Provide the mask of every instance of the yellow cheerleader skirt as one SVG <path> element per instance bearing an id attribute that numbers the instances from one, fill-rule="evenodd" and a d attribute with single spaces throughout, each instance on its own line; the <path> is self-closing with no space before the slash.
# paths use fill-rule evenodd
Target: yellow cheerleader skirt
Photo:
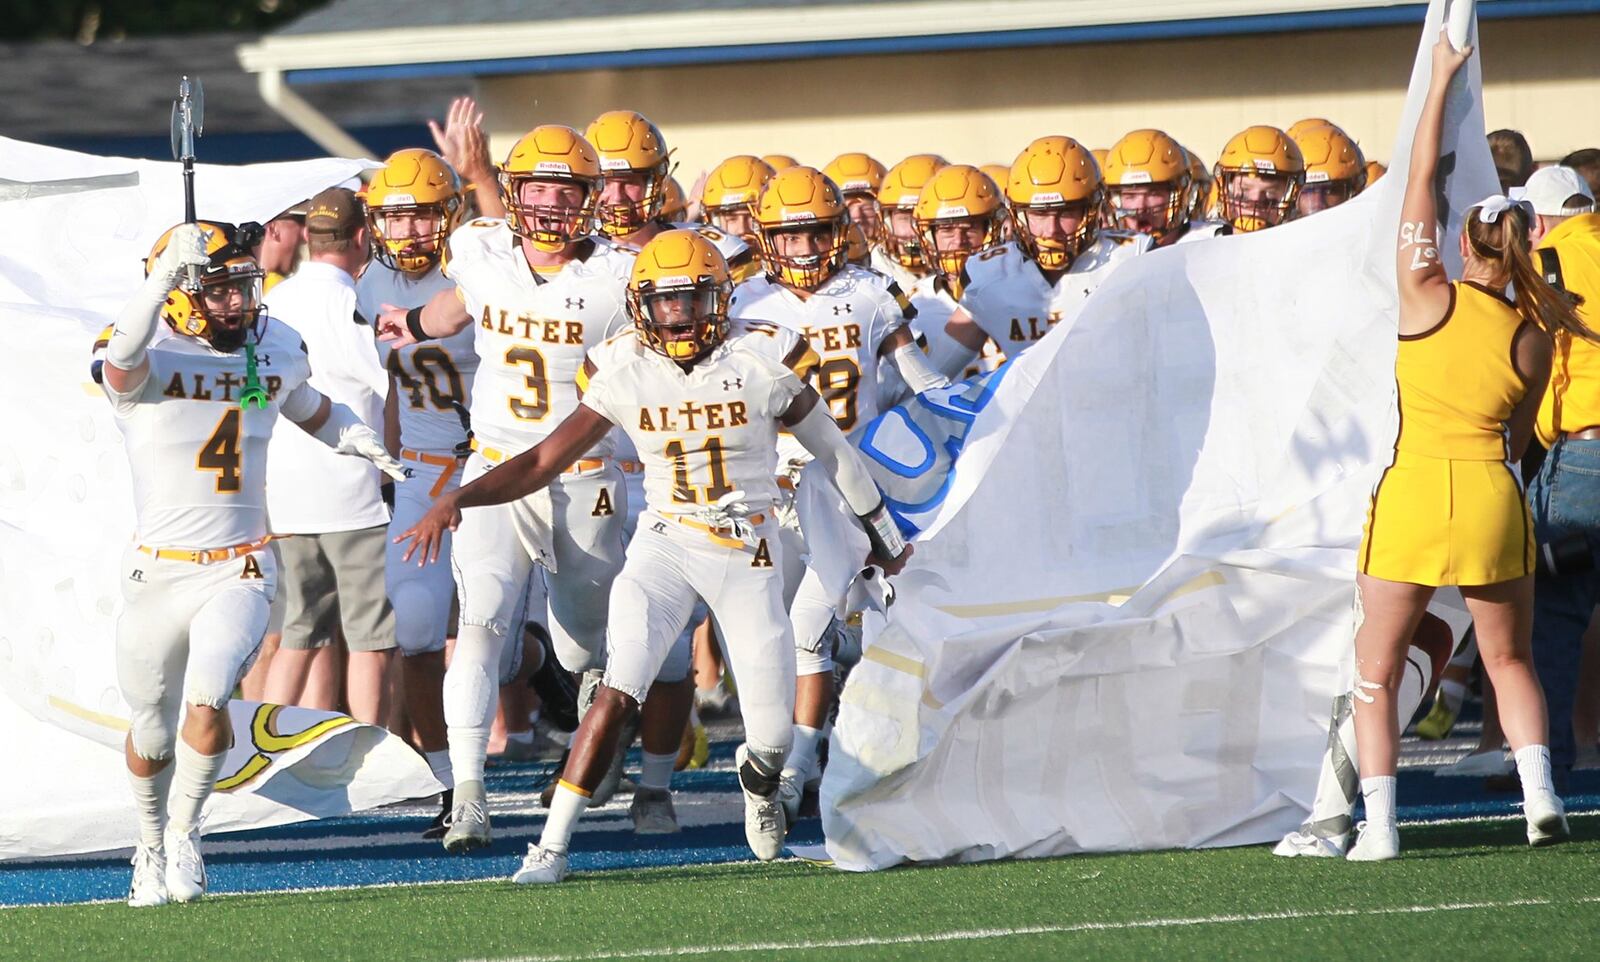
<path id="1" fill-rule="evenodd" d="M 1536 549 L 1531 515 L 1520 481 L 1511 466 L 1502 461 L 1450 460 L 1397 451 L 1394 464 L 1384 471 L 1370 498 L 1358 562 L 1361 573 L 1386 580 L 1434 586 L 1494 584 L 1533 573 Z"/>

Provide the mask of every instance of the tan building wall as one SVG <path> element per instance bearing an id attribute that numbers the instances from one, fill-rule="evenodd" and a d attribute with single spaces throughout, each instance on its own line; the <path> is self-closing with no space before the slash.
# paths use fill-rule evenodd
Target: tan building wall
<path id="1" fill-rule="evenodd" d="M 531 125 L 550 121 L 582 125 L 603 110 L 632 106 L 656 121 L 677 153 L 680 179 L 688 189 L 699 172 L 730 154 L 784 152 L 818 167 L 843 150 L 867 150 L 888 164 L 912 152 L 936 151 L 957 162 L 1008 162 L 1033 136 L 1068 133 L 1091 147 L 1108 147 L 1124 132 L 1142 126 L 1161 126 L 1212 163 L 1228 136 L 1255 122 L 1285 126 L 1307 115 L 1327 116 L 1359 139 L 1370 158 L 1388 161 L 1418 36 L 1414 26 L 1275 35 L 774 62 L 483 78 L 479 86 L 498 157 Z M 1484 22 L 1486 122 L 1523 130 L 1540 159 L 1558 158 L 1572 149 L 1600 144 L 1600 15 Z"/>

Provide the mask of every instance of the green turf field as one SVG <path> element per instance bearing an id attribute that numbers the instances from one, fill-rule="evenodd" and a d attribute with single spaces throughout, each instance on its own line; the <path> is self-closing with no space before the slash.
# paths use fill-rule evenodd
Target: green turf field
<path id="1" fill-rule="evenodd" d="M 1522 844 L 1522 820 L 1403 828 L 1406 853 L 1398 863 L 1363 864 L 1272 858 L 1266 847 L 1103 856 L 898 870 L 857 876 L 798 862 L 578 874 L 559 887 L 529 890 L 501 882 L 356 889 L 315 893 L 218 897 L 195 905 L 133 911 L 120 904 L 0 910 L 0 959 L 50 959 L 405 960 L 711 957 L 721 959 L 1139 959 L 1182 957 L 1217 959 L 1593 959 L 1600 958 L 1600 816 L 1573 817 L 1573 842 L 1537 852 Z"/>

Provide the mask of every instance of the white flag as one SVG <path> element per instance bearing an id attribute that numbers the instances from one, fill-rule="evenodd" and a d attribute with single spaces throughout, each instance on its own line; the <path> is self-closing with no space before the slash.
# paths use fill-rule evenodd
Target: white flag
<path id="1" fill-rule="evenodd" d="M 1125 262 L 1072 318 L 1011 365 L 961 436 L 953 475 L 913 512 L 923 531 L 883 631 L 873 638 L 845 689 L 822 792 L 828 852 L 842 868 L 869 869 L 901 863 L 1273 841 L 1303 819 L 1314 791 L 1331 698 L 1347 685 L 1355 559 L 1367 495 L 1391 449 L 1396 317 L 1394 254 L 1408 155 L 1446 5 L 1434 0 L 1427 14 L 1390 174 L 1351 203 L 1275 229 L 1162 250 Z M 1440 166 L 1447 258 L 1466 207 L 1494 191 L 1497 183 L 1485 142 L 1477 55 L 1451 89 Z M 902 425 L 887 425 L 878 447 L 912 461 L 920 442 Z"/>

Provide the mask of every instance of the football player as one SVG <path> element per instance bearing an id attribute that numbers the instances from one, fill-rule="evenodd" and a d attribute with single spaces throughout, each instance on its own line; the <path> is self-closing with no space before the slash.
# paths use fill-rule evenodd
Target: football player
<path id="1" fill-rule="evenodd" d="M 1110 205 L 1115 214 L 1116 226 L 1127 231 L 1150 236 L 1156 248 L 1231 232 L 1228 226 L 1219 222 L 1193 220 L 1195 182 L 1191 170 L 1191 158 L 1178 142 L 1162 131 L 1142 128 L 1125 135 L 1110 149 L 1104 173 Z"/>
<path id="2" fill-rule="evenodd" d="M 822 169 L 823 174 L 833 181 L 844 197 L 850 222 L 860 231 L 866 245 L 877 245 L 882 243 L 883 227 L 882 218 L 877 199 L 877 192 L 887 171 L 884 165 L 866 153 L 848 151 L 837 156 Z M 856 257 L 851 256 L 852 263 L 857 263 Z"/>
<path id="3" fill-rule="evenodd" d="M 458 223 L 464 201 L 458 174 L 438 155 L 426 149 L 404 149 L 390 156 L 369 182 L 365 197 L 367 222 L 372 239 L 373 259 L 356 282 L 357 308 L 364 318 L 377 318 L 388 304 L 407 310 L 424 305 L 437 294 L 455 290 L 441 267 L 447 239 Z M 458 487 L 460 470 L 468 453 L 467 407 L 478 362 L 471 327 L 443 339 L 399 348 L 379 342 L 379 355 L 390 376 L 390 402 L 395 408 L 399 433 L 399 457 L 414 470 L 414 482 L 396 489 L 390 528 L 396 534 L 409 528 L 441 493 Z M 402 563 L 396 546 L 389 544 L 386 559 L 386 589 L 394 609 L 406 713 L 420 748 L 436 777 L 449 789 L 453 784 L 442 700 L 446 641 L 456 586 L 447 565 L 423 569 Z M 441 814 L 424 837 L 441 838 L 452 798 L 447 790 Z"/>
<path id="4" fill-rule="evenodd" d="M 778 153 L 763 155 L 760 159 L 776 172 L 792 167 L 799 166 L 799 162 L 794 156 Z"/>
<path id="5" fill-rule="evenodd" d="M 450 237 L 446 270 L 455 287 L 410 310 L 386 308 L 379 321 L 380 335 L 397 349 L 451 337 L 473 326 L 479 364 L 471 399 L 472 451 L 462 475 L 463 484 L 488 473 L 549 435 L 577 405 L 577 377 L 585 352 L 627 324 L 614 245 L 592 234 L 601 175 L 597 153 L 575 129 L 543 124 L 517 141 L 499 171 L 499 192 L 508 216 L 469 221 Z M 520 610 L 535 563 L 549 569 L 549 631 L 558 661 L 573 674 L 599 669 L 604 660 L 605 608 L 612 580 L 621 568 L 626 491 L 608 439 L 599 439 L 540 495 L 468 513 L 452 544 L 460 611 L 457 641 L 444 681 L 444 706 L 455 792 L 444 848 L 456 853 L 489 844 L 490 826 L 483 780 L 486 748 L 500 684 L 514 675 L 524 619 Z"/>
<path id="6" fill-rule="evenodd" d="M 1009 165 L 997 163 L 979 165 L 979 169 L 991 178 L 996 185 L 1001 189 L 1001 201 L 1005 204 L 1004 187 L 1009 177 Z M 1011 239 L 1012 234 L 1009 214 L 1002 218 L 1000 228 L 1001 234 L 1000 239 L 1002 243 Z"/>
<path id="7" fill-rule="evenodd" d="M 793 638 L 783 609 L 775 506 L 778 499 L 776 454 L 779 429 L 787 430 L 823 465 L 867 530 L 876 564 L 898 573 L 910 554 L 857 452 L 849 445 L 817 393 L 774 356 L 770 325 L 728 320 L 732 281 L 716 247 L 691 230 L 659 235 L 639 254 L 628 287 L 628 306 L 637 330 L 609 340 L 590 355 L 582 403 L 547 440 L 496 471 L 448 496 L 413 529 L 410 549 L 431 558 L 443 531 L 461 523 L 461 507 L 513 501 L 542 487 L 617 425 L 629 431 L 645 460 L 649 508 L 611 597 L 611 660 L 594 706 L 582 721 L 538 845 L 532 845 L 512 880 L 519 883 L 556 883 L 567 877 L 569 837 L 611 755 L 622 720 L 638 709 L 699 595 L 714 611 L 739 683 L 746 739 L 735 755 L 745 801 L 747 841 L 758 858 L 769 861 L 781 854 L 787 823 L 777 797 L 779 770 L 790 744 L 789 708 L 793 695 Z"/>
<path id="8" fill-rule="evenodd" d="M 971 258 L 1003 242 L 1002 227 L 1008 216 L 1001 189 L 986 173 L 967 165 L 950 165 L 939 170 L 921 190 L 914 214 L 922 251 L 931 272 L 916 281 L 909 294 L 916 312 L 909 324 L 932 358 L 942 358 L 962 349 L 949 341 L 946 325 L 957 309 L 967 280 L 966 266 Z M 958 374 L 961 379 L 994 370 L 1005 359 L 992 338 L 986 338 L 979 359 Z M 901 397 L 886 398 L 882 406 L 886 408 L 900 401 Z"/>
<path id="9" fill-rule="evenodd" d="M 774 174 L 773 169 L 761 159 L 748 155 L 736 155 L 721 162 L 706 176 L 699 200 L 701 216 L 705 222 L 726 234 L 739 237 L 753 247 L 756 242 L 752 207 L 758 199 L 764 185 Z"/>
<path id="10" fill-rule="evenodd" d="M 939 168 L 948 165 L 944 158 L 933 154 L 917 154 L 906 158 L 889 169 L 884 175 L 878 189 L 877 198 L 882 224 L 881 236 L 873 252 L 871 267 L 894 280 L 907 291 L 917 280 L 929 272 L 921 254 L 920 239 L 915 224 L 914 211 L 921 189 Z"/>
<path id="11" fill-rule="evenodd" d="M 1055 324 L 1092 292 L 1116 264 L 1149 248 L 1150 239 L 1140 236 L 1114 238 L 1098 221 L 1107 194 L 1101 172 L 1090 152 L 1070 137 L 1048 136 L 1034 141 L 1020 153 L 1010 170 L 1007 188 L 1014 238 L 964 262 L 967 279 L 958 307 L 945 327 L 956 350 L 934 362 L 944 374 L 955 374 L 971 363 L 991 337 L 1008 358 L 1014 358 L 1048 334 Z"/>
<path id="12" fill-rule="evenodd" d="M 853 437 L 878 415 L 879 366 L 886 360 L 915 394 L 949 383 L 929 366 L 906 323 L 916 312 L 897 284 L 877 272 L 846 263 L 848 216 L 838 187 L 813 167 L 795 167 L 779 173 L 767 184 L 755 209 L 761 254 L 767 273 L 738 286 L 733 295 L 733 316 L 775 321 L 803 335 L 819 362 L 805 373 L 841 431 Z M 822 732 L 833 701 L 832 663 L 818 632 L 801 640 L 808 646 L 797 651 L 799 675 L 794 746 L 789 763 L 791 782 L 812 779 Z M 791 563 L 784 573 L 785 601 L 793 599 L 803 577 L 798 522 L 786 501 L 784 533 L 791 541 Z M 811 455 L 797 439 L 786 435 L 779 440 L 779 456 L 790 486 Z M 831 612 L 834 599 L 821 599 Z"/>
<path id="13" fill-rule="evenodd" d="M 1366 161 L 1358 145 L 1341 129 L 1331 123 L 1290 130 L 1289 134 L 1302 154 L 1305 166 L 1304 182 L 1297 199 L 1298 215 L 1304 216 L 1342 204 L 1360 193 L 1366 183 Z"/>
<path id="14" fill-rule="evenodd" d="M 1213 171 L 1217 184 L 1216 211 L 1218 217 L 1232 226 L 1235 232 L 1244 233 L 1274 227 L 1298 215 L 1297 201 L 1305 180 L 1305 163 L 1299 149 L 1284 131 L 1274 127 L 1257 125 L 1240 132 L 1228 141 Z"/>
<path id="15" fill-rule="evenodd" d="M 117 621 L 116 660 L 119 687 L 132 712 L 125 752 L 140 827 L 128 904 L 137 907 L 198 900 L 206 891 L 206 873 L 199 845 L 199 817 L 233 738 L 227 703 L 262 641 L 277 583 L 277 567 L 269 551 L 265 499 L 266 447 L 279 414 L 342 454 L 364 457 L 398 480 L 406 472 L 350 408 L 333 404 L 306 382 L 311 370 L 298 333 L 262 314 L 260 269 L 248 250 L 252 242 L 230 224 L 206 222 L 173 227 L 158 239 L 146 264 L 146 280 L 120 314 L 106 348 L 100 378 L 127 448 L 133 481 L 137 531 L 122 560 L 123 609 Z M 158 339 L 163 320 L 171 333 Z"/>

